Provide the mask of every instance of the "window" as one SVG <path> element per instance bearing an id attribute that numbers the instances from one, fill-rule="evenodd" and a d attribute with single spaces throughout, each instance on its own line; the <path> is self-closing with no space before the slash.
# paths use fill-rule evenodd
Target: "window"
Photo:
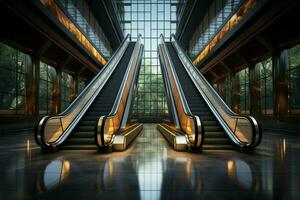
<path id="1" fill-rule="evenodd" d="M 24 114 L 25 102 L 25 93 L 26 85 L 25 87 L 26 67 L 26 55 L 23 53 L 7 45 L 0 43 L 0 112 L 3 114 Z"/>
<path id="2" fill-rule="evenodd" d="M 52 113 L 54 109 L 52 108 L 53 104 L 53 100 L 54 86 L 56 76 L 56 72 L 55 68 L 51 66 L 46 64 L 47 63 L 40 62 L 40 69 L 39 88 L 39 113 L 42 114 L 48 114 Z"/>
<path id="3" fill-rule="evenodd" d="M 133 117 L 137 118 L 150 119 L 154 118 L 159 119 L 167 116 L 168 111 L 165 92 L 159 63 L 158 59 L 157 48 L 159 37 L 162 32 L 165 36 L 165 39 L 168 40 L 171 34 L 176 32 L 176 21 L 171 21 L 171 15 L 173 19 L 176 14 L 176 2 L 172 3 L 169 1 L 134 1 L 134 4 L 128 4 L 128 8 L 125 10 L 119 10 L 120 14 L 124 12 L 128 19 L 132 21 L 126 21 L 126 25 L 123 33 L 131 33 L 133 42 L 137 38 L 137 34 L 141 33 L 143 37 L 144 50 L 144 54 L 138 82 L 137 91 L 134 98 Z M 122 4 L 123 0 L 115 0 L 115 4 Z M 130 22 L 131 26 L 127 25 Z"/>
<path id="4" fill-rule="evenodd" d="M 246 68 L 237 73 L 239 74 L 238 75 L 240 83 L 240 94 L 239 92 L 240 98 L 240 113 L 243 114 L 248 114 L 250 113 L 250 109 L 249 101 L 250 103 L 249 88 L 249 70 L 250 69 Z"/>
<path id="5" fill-rule="evenodd" d="M 273 78 L 272 80 L 273 75 L 272 58 L 269 58 L 259 63 L 257 63 L 255 67 L 258 69 L 259 73 L 260 96 L 260 109 L 262 114 L 267 115 L 272 115 L 273 113 Z"/>
<path id="6" fill-rule="evenodd" d="M 64 72 L 62 72 L 61 89 L 61 111 L 64 111 L 69 105 L 72 101 L 74 96 L 73 87 L 73 77 L 70 75 Z"/>
<path id="7" fill-rule="evenodd" d="M 298 45 L 290 49 L 289 49 L 288 53 L 289 61 L 289 97 L 290 111 L 292 112 L 296 110 L 294 109 L 300 109 L 300 44 L 298 44 Z"/>

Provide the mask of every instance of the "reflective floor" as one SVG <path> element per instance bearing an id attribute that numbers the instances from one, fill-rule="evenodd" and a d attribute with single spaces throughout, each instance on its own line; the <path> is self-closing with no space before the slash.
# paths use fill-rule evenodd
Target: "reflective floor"
<path id="1" fill-rule="evenodd" d="M 245 154 L 234 151 L 210 151 L 199 153 L 175 152 L 156 129 L 154 125 L 146 124 L 143 131 L 134 142 L 127 151 L 101 154 L 91 151 L 62 151 L 50 154 L 41 153 L 40 149 L 34 144 L 33 133 L 25 133 L 16 137 L 9 136 L 0 138 L 0 199 L 114 199 L 147 199 L 151 200 L 160 199 L 287 199 L 300 199 L 300 138 L 295 136 L 287 136 L 271 133 L 265 133 L 262 143 L 254 154 Z"/>

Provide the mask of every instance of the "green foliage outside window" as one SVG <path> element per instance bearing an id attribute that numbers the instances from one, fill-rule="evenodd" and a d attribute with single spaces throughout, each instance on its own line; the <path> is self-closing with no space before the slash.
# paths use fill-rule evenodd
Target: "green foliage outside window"
<path id="1" fill-rule="evenodd" d="M 300 109 L 300 44 L 299 44 L 294 47 L 290 49 L 289 49 L 288 53 L 289 57 L 289 94 L 290 108 L 291 110 L 296 109 Z"/>
<path id="2" fill-rule="evenodd" d="M 56 76 L 56 74 L 57 76 L 55 68 L 51 66 L 46 64 L 47 63 L 40 62 L 40 70 L 39 89 L 39 113 L 42 114 L 49 114 L 53 112 L 53 107 L 52 109 L 53 103 L 54 84 L 55 82 Z"/>
<path id="3" fill-rule="evenodd" d="M 73 79 L 73 77 L 72 76 L 64 72 L 62 72 L 61 89 L 61 111 L 64 111 L 69 105 L 72 102 L 73 98 L 72 100 L 74 93 L 72 89 Z"/>
<path id="4" fill-rule="evenodd" d="M 262 114 L 269 115 L 273 114 L 273 75 L 272 58 L 267 58 L 269 59 L 264 60 L 261 62 L 256 64 L 256 68 L 259 70 L 259 74 L 260 96 L 260 110 Z"/>
<path id="5" fill-rule="evenodd" d="M 25 87 L 26 67 L 26 58 L 25 54 L 5 44 L 0 43 L 0 109 L 2 113 L 13 114 L 20 114 L 24 113 L 25 103 L 25 93 L 26 85 Z"/>
<path id="6" fill-rule="evenodd" d="M 247 67 L 239 72 L 238 73 L 240 84 L 240 113 L 243 114 L 249 114 L 250 112 L 250 107 L 249 86 L 249 70 Z"/>

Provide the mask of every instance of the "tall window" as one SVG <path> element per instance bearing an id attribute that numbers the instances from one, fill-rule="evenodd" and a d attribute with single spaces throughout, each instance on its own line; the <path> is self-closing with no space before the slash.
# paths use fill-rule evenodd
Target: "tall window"
<path id="1" fill-rule="evenodd" d="M 54 84 L 56 76 L 56 72 L 55 68 L 51 66 L 46 64 L 47 63 L 40 62 L 40 71 L 39 90 L 39 113 L 42 114 L 47 114 L 52 113 L 53 109 L 52 107 L 53 105 L 53 100 Z"/>
<path id="2" fill-rule="evenodd" d="M 237 73 L 239 77 L 240 83 L 240 113 L 243 114 L 249 114 L 250 112 L 250 105 L 249 86 L 249 70 L 250 69 L 246 68 Z"/>
<path id="3" fill-rule="evenodd" d="M 231 104 L 232 92 L 232 78 L 231 76 L 227 76 L 225 79 L 225 101 L 229 108 L 231 108 Z"/>
<path id="4" fill-rule="evenodd" d="M 72 102 L 74 93 L 73 90 L 73 77 L 70 75 L 64 72 L 62 72 L 61 89 L 61 111 L 64 111 L 69 105 Z"/>
<path id="5" fill-rule="evenodd" d="M 255 67 L 258 69 L 259 73 L 260 97 L 260 103 L 261 113 L 265 115 L 269 115 L 273 114 L 273 78 L 272 58 L 269 58 L 259 63 L 257 63 Z"/>
<path id="6" fill-rule="evenodd" d="M 0 43 L 0 112 L 3 114 L 23 114 L 25 106 L 25 92 L 26 86 L 25 88 L 26 64 L 26 58 L 25 54 L 7 45 Z"/>
<path id="7" fill-rule="evenodd" d="M 296 46 L 290 49 L 289 49 L 288 53 L 289 59 L 289 94 L 290 108 L 291 112 L 295 111 L 295 109 L 299 110 L 300 108 L 300 44 Z"/>
<path id="8" fill-rule="evenodd" d="M 176 29 L 176 12 L 177 0 L 145 1 L 147 0 L 115 0 L 115 3 L 122 4 L 124 9 L 120 9 L 121 5 L 116 6 L 121 14 L 123 19 L 124 34 L 130 33 L 133 40 L 136 40 L 138 33 L 142 34 L 142 42 L 144 45 L 144 53 L 138 83 L 137 92 L 135 96 L 133 111 L 134 117 L 143 119 L 160 118 L 167 116 L 167 112 L 168 112 L 162 76 L 159 64 L 157 49 L 160 34 L 163 33 L 167 41 L 170 37 L 171 33 L 175 33 Z"/>

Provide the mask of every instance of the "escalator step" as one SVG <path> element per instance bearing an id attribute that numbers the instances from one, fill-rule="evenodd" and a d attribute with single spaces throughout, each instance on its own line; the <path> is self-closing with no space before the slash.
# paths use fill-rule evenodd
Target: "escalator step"
<path id="1" fill-rule="evenodd" d="M 204 144 L 202 147 L 203 150 L 234 150 L 234 147 L 231 145 L 208 145 Z"/>
<path id="2" fill-rule="evenodd" d="M 98 115 L 99 115 L 99 112 L 95 111 L 90 111 L 85 114 L 91 116 Z M 109 110 L 111 109 L 106 109 Z"/>
<path id="3" fill-rule="evenodd" d="M 219 126 L 204 126 L 204 131 L 207 132 L 211 131 L 214 132 L 222 131 L 223 129 Z"/>
<path id="4" fill-rule="evenodd" d="M 228 144 L 230 145 L 231 144 L 229 140 L 230 139 L 224 138 L 205 138 L 205 140 L 204 144 L 210 145 L 211 143 L 211 145 L 214 144 L 216 145 L 223 144 L 227 145 Z"/>
<path id="5" fill-rule="evenodd" d="M 198 114 L 197 115 L 200 117 L 203 116 L 213 116 L 211 112 L 207 112 L 201 111 L 203 112 L 193 112 Z M 194 109 L 193 108 L 193 110 L 194 110 Z"/>
<path id="6" fill-rule="evenodd" d="M 84 126 L 78 125 L 80 126 L 77 126 L 76 130 L 86 132 L 90 131 L 94 131 L 95 130 L 95 126 Z"/>
<path id="7" fill-rule="evenodd" d="M 96 125 L 96 121 L 92 120 L 88 121 L 90 120 L 82 120 L 77 124 L 80 126 L 95 126 Z"/>
<path id="8" fill-rule="evenodd" d="M 205 139 L 208 138 L 223 138 L 227 137 L 224 132 L 205 132 Z"/>
<path id="9" fill-rule="evenodd" d="M 101 115 L 97 116 L 99 115 L 95 116 L 85 116 L 87 115 L 83 116 L 82 120 L 95 120 L 95 121 L 99 119 Z"/>
<path id="10" fill-rule="evenodd" d="M 202 124 L 205 126 L 217 126 L 220 124 L 218 122 L 214 120 L 212 121 L 203 121 L 202 119 Z"/>
<path id="11" fill-rule="evenodd" d="M 77 131 L 73 133 L 72 138 L 93 138 L 95 134 L 95 132 L 94 131 L 90 132 L 81 132 Z"/>
<path id="12" fill-rule="evenodd" d="M 84 145 L 95 144 L 95 142 L 94 138 L 71 138 L 67 141 L 66 145 L 71 144 L 69 145 L 81 144 L 79 145 Z"/>

